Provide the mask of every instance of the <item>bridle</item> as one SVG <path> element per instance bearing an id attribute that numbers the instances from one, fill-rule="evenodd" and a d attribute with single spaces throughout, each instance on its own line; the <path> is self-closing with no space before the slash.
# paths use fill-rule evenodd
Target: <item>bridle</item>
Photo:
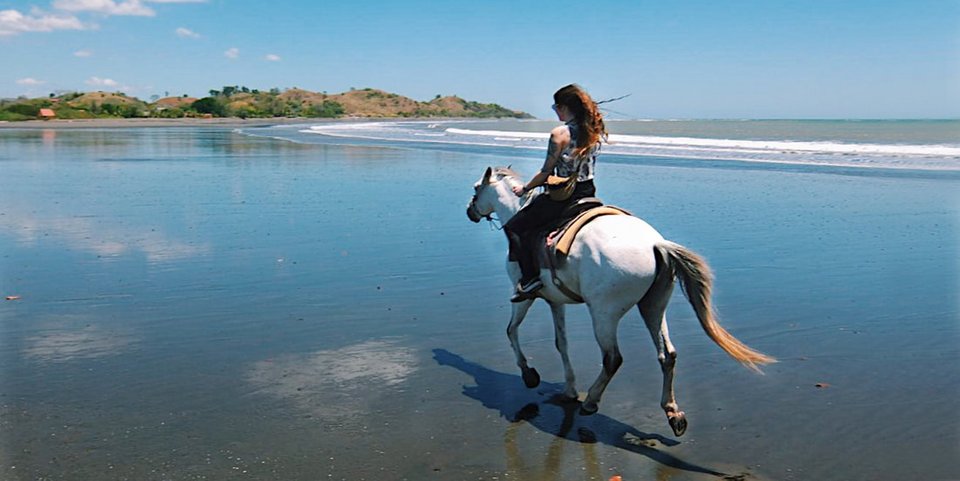
<path id="1" fill-rule="evenodd" d="M 476 205 L 477 196 L 475 193 L 472 198 L 470 203 L 467 208 L 467 215 L 470 220 L 475 223 L 479 223 L 482 219 L 486 219 L 489 222 L 493 222 L 492 213 L 489 213 L 485 215 L 480 213 Z"/>
<path id="2" fill-rule="evenodd" d="M 477 197 L 477 192 L 475 192 L 466 210 L 467 215 L 470 220 L 475 223 L 478 223 L 485 218 L 490 224 L 491 228 L 494 228 L 498 230 L 502 230 L 502 223 L 497 219 L 493 217 L 493 212 L 486 214 L 481 214 L 476 205 Z M 522 198 L 522 205 L 528 202 L 532 197 L 532 191 L 526 193 Z"/>

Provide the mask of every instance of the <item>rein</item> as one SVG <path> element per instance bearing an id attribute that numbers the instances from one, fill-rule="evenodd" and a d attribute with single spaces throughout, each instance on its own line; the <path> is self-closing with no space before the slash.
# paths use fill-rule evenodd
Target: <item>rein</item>
<path id="1" fill-rule="evenodd" d="M 496 218 L 489 214 L 486 218 L 491 231 L 498 230 L 503 230 L 503 225 L 499 218 Z"/>

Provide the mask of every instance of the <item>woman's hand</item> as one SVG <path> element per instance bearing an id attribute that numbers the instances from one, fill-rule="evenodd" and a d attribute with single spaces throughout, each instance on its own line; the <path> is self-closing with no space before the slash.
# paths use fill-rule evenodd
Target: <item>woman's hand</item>
<path id="1" fill-rule="evenodd" d="M 516 196 L 520 197 L 524 195 L 527 192 L 525 186 L 521 186 L 513 185 L 512 190 Z"/>

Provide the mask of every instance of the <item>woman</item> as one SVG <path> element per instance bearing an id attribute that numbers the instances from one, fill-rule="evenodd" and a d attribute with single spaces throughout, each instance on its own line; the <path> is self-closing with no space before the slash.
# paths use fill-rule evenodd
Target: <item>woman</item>
<path id="1" fill-rule="evenodd" d="M 546 158 L 540 171 L 526 185 L 513 187 L 515 195 L 521 196 L 543 184 L 551 174 L 563 177 L 577 175 L 577 183 L 572 196 L 564 201 L 554 201 L 547 195 L 538 195 L 503 226 L 510 244 L 510 259 L 518 261 L 522 274 L 521 280 L 511 301 L 516 302 L 531 298 L 543 285 L 539 278 L 540 273 L 536 255 L 535 243 L 539 233 L 557 220 L 563 211 L 571 204 L 582 198 L 595 196 L 594 175 L 596 159 L 599 152 L 601 141 L 606 141 L 607 134 L 603 120 L 595 102 L 583 88 L 574 83 L 559 89 L 554 95 L 553 110 L 564 124 L 553 129 L 550 136 Z"/>

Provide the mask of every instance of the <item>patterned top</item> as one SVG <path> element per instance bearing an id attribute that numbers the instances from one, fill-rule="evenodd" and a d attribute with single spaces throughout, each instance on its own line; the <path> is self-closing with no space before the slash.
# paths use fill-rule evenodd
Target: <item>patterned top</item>
<path id="1" fill-rule="evenodd" d="M 555 175 L 562 177 L 566 177 L 572 175 L 578 159 L 573 153 L 576 148 L 578 128 L 573 122 L 567 122 L 567 126 L 570 132 L 571 141 L 561 153 L 560 157 L 554 167 Z M 578 182 L 582 182 L 593 179 L 595 170 L 596 160 L 599 153 L 601 144 L 598 142 L 590 149 L 589 149 L 579 161 L 580 165 L 579 169 Z"/>

